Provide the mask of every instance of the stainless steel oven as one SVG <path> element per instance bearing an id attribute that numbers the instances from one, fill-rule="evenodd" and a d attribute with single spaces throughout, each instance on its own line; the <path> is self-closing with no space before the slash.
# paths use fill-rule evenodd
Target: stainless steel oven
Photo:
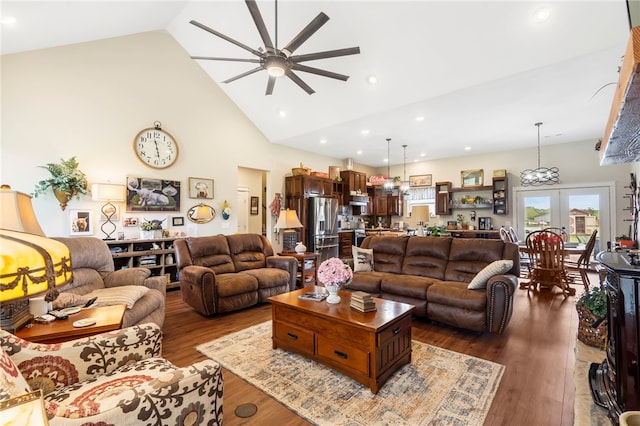
<path id="1" fill-rule="evenodd" d="M 363 228 L 362 230 L 356 229 L 354 232 L 354 244 L 358 247 L 360 247 L 362 243 L 366 236 L 365 230 Z"/>

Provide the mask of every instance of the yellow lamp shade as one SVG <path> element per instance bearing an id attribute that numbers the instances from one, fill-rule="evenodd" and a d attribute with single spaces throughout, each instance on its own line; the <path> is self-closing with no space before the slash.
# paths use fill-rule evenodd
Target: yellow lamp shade
<path id="1" fill-rule="evenodd" d="M 46 237 L 27 233 L 0 229 L 0 302 L 4 302 L 24 298 L 49 291 L 54 292 L 55 287 L 62 285 L 72 280 L 71 263 L 69 249 L 62 243 Z"/>

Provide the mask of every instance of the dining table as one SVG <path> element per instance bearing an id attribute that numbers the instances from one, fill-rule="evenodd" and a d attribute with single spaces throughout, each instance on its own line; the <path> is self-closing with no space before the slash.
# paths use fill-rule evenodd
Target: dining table
<path id="1" fill-rule="evenodd" d="M 529 279 L 531 280 L 521 282 L 519 286 L 522 289 L 528 289 L 532 284 L 535 287 L 540 284 L 540 288 L 550 289 L 551 288 L 547 283 L 553 280 L 548 277 L 544 278 L 544 273 L 540 275 L 532 273 Z M 564 245 L 563 252 L 566 257 L 575 256 L 579 256 L 583 254 L 586 248 L 586 244 L 580 243 L 576 244 L 570 243 Z M 529 255 L 529 249 L 523 240 L 518 243 L 519 252 L 523 254 Z M 575 295 L 575 288 L 569 288 L 568 291 L 570 295 Z M 532 272 L 535 271 L 536 265 L 532 263 Z M 536 276 L 543 278 L 539 281 L 535 279 Z M 568 276 L 568 274 L 565 267 L 565 275 Z"/>

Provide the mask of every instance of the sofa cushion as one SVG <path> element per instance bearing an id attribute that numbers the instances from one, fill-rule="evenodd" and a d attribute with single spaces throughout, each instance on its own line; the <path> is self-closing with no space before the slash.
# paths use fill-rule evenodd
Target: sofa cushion
<path id="1" fill-rule="evenodd" d="M 22 375 L 18 368 L 2 346 L 0 346 L 0 401 L 10 399 L 32 391 L 26 380 Z"/>
<path id="2" fill-rule="evenodd" d="M 88 268 L 75 268 L 72 257 L 73 281 L 59 288 L 61 292 L 71 291 L 73 293 L 82 295 L 90 292 L 96 289 L 103 288 L 105 287 L 103 279 L 99 272 L 94 269 Z"/>
<path id="3" fill-rule="evenodd" d="M 442 282 L 434 283 L 427 288 L 427 304 L 430 305 L 431 303 L 460 308 L 473 311 L 486 311 L 486 291 L 471 290 L 467 288 L 467 284 L 459 282 L 443 281 Z"/>
<path id="4" fill-rule="evenodd" d="M 223 298 L 251 292 L 255 293 L 258 289 L 258 281 L 255 277 L 245 273 L 231 273 L 225 274 L 216 275 L 216 293 L 219 298 Z"/>
<path id="5" fill-rule="evenodd" d="M 236 272 L 252 269 L 263 268 L 266 266 L 266 257 L 274 254 L 271 252 L 267 254 L 267 245 L 260 234 L 234 234 L 226 236 L 230 251 L 231 256 Z"/>
<path id="6" fill-rule="evenodd" d="M 194 265 L 207 267 L 211 269 L 217 274 L 221 274 L 235 272 L 235 268 L 231 258 L 230 250 L 227 242 L 227 238 L 223 235 L 215 235 L 217 236 L 194 237 L 186 238 L 185 242 L 188 247 L 190 255 L 189 257 L 193 262 Z"/>
<path id="7" fill-rule="evenodd" d="M 108 306 L 121 304 L 125 304 L 129 310 L 131 309 L 135 303 L 147 293 L 150 289 L 144 286 L 126 285 L 128 286 L 123 286 L 108 288 L 98 289 L 84 295 L 84 297 L 89 298 L 97 297 L 94 306 Z"/>
<path id="8" fill-rule="evenodd" d="M 444 238 L 438 237 L 411 237 L 408 242 L 402 268 L 402 272 L 405 274 L 430 277 L 442 280 L 444 276 L 445 269 L 448 261 L 450 248 L 453 238 L 448 237 Z"/>
<path id="9" fill-rule="evenodd" d="M 513 260 L 496 260 L 488 265 L 479 272 L 468 285 L 468 289 L 481 289 L 486 288 L 487 282 L 492 276 L 507 273 L 513 266 Z"/>
<path id="10" fill-rule="evenodd" d="M 274 268 L 261 268 L 259 269 L 253 269 L 242 271 L 241 274 L 247 274 L 252 276 L 258 281 L 258 288 L 269 288 L 278 287 L 284 285 L 288 286 L 290 274 L 285 270 Z"/>
<path id="11" fill-rule="evenodd" d="M 394 237 L 376 236 L 372 236 L 365 239 L 361 247 L 368 249 L 373 249 L 374 253 L 374 270 L 380 272 L 401 273 L 404 255 L 409 237 L 407 236 Z"/>
<path id="12" fill-rule="evenodd" d="M 374 270 L 373 265 L 374 258 L 373 257 L 373 249 L 365 249 L 354 245 L 352 248 L 352 253 L 354 265 L 354 272 L 369 272 Z"/>
<path id="13" fill-rule="evenodd" d="M 354 273 L 351 283 L 347 287 L 348 290 L 353 291 L 363 291 L 368 293 L 375 297 L 379 297 L 381 293 L 381 283 L 384 277 L 392 275 L 388 273 L 371 271 L 373 272 L 362 272 Z"/>
<path id="14" fill-rule="evenodd" d="M 432 278 L 411 275 L 395 274 L 387 274 L 382 280 L 380 289 L 381 288 L 382 293 L 396 294 L 425 301 L 427 288 L 434 283 L 438 281 Z"/>
<path id="15" fill-rule="evenodd" d="M 451 244 L 451 248 L 449 254 L 449 260 L 445 271 L 444 280 L 468 283 L 486 266 L 494 261 L 504 259 L 503 255 L 505 243 L 502 240 L 453 238 Z"/>

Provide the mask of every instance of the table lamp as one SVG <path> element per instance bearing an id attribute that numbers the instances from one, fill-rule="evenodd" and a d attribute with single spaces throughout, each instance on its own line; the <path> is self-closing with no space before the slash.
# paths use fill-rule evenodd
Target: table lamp
<path id="1" fill-rule="evenodd" d="M 0 189 L 0 328 L 14 332 L 32 318 L 29 312 L 29 297 L 46 292 L 45 301 L 53 301 L 57 296 L 57 287 L 71 281 L 72 277 L 70 255 L 69 250 L 65 244 L 46 237 L 37 221 L 31 203 L 31 196 L 12 190 L 4 185 Z"/>
<path id="2" fill-rule="evenodd" d="M 101 230 L 106 236 L 103 240 L 114 240 L 110 237 L 116 229 L 116 225 L 111 221 L 112 217 L 117 213 L 116 206 L 111 202 L 121 202 L 125 200 L 124 195 L 124 185 L 105 183 L 97 183 L 92 185 L 92 200 L 97 201 L 107 201 L 101 208 L 102 214 L 106 217 L 106 221 L 101 226 Z M 109 231 L 104 229 L 106 228 L 111 230 Z"/>
<path id="3" fill-rule="evenodd" d="M 288 210 L 281 210 L 275 227 L 277 230 L 283 229 L 283 252 L 295 252 L 295 248 L 297 240 L 297 231 L 293 228 L 303 228 L 303 226 L 299 220 L 296 211 L 287 209 Z"/>

